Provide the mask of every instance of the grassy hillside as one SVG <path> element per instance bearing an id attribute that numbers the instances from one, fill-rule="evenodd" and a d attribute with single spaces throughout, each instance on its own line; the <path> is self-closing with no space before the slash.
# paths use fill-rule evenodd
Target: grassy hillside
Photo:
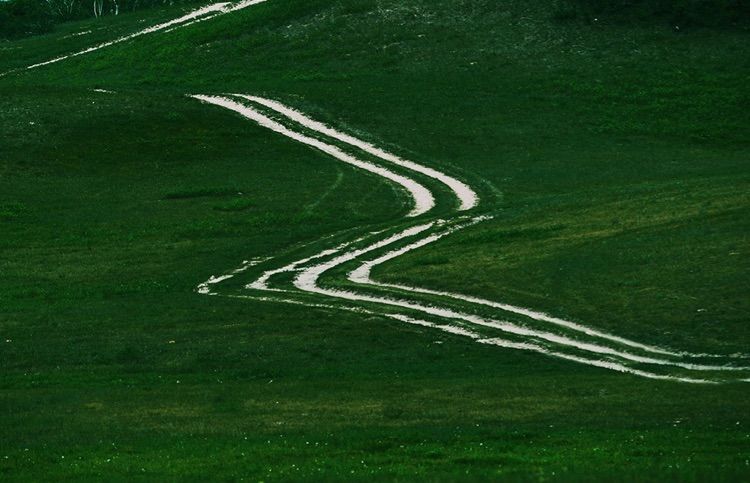
<path id="1" fill-rule="evenodd" d="M 5 480 L 90 479 L 413 479 L 496 479 L 736 480 L 750 477 L 750 402 L 747 385 L 696 386 L 651 381 L 535 355 L 492 348 L 382 318 L 196 295 L 193 288 L 211 275 L 251 257 L 271 255 L 356 226 L 377 226 L 404 214 L 401 196 L 385 183 L 234 116 L 185 97 L 188 93 L 250 92 L 281 99 L 420 162 L 457 174 L 478 188 L 497 218 L 381 267 L 379 279 L 469 293 L 543 310 L 638 340 L 687 350 L 726 353 L 748 350 L 750 168 L 750 58 L 745 54 L 749 34 L 740 30 L 694 30 L 687 33 L 652 24 L 621 26 L 567 24 L 552 20 L 546 2 L 271 0 L 264 4 L 182 29 L 143 37 L 64 62 L 0 78 L 0 406 L 0 472 Z M 0 44 L 0 72 L 29 65 L 181 15 L 182 9 L 169 9 L 70 25 L 52 35 Z"/>

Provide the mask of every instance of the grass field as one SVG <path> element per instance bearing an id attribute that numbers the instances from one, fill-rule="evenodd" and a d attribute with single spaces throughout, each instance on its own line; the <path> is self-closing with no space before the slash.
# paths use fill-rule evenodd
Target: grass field
<path id="1" fill-rule="evenodd" d="M 406 213 L 404 196 L 388 183 L 187 95 L 239 92 L 273 97 L 418 162 L 457 176 L 475 188 L 492 219 L 376 268 L 377 280 L 465 293 L 540 310 L 638 341 L 693 352 L 746 353 L 750 344 L 750 78 L 749 33 L 741 30 L 682 30 L 656 25 L 587 25 L 552 21 L 548 2 L 465 0 L 273 0 L 178 30 L 155 33 L 48 66 L 0 77 L 0 474 L 3 480 L 349 480 L 474 479 L 549 480 L 740 481 L 750 477 L 750 384 L 700 385 L 650 380 L 531 353 L 502 349 L 379 316 L 196 294 L 197 284 L 248 259 L 292 252 L 333 233 L 386 227 Z M 183 15 L 175 8 L 65 25 L 50 35 L 0 44 L 0 73 L 31 65 Z"/>

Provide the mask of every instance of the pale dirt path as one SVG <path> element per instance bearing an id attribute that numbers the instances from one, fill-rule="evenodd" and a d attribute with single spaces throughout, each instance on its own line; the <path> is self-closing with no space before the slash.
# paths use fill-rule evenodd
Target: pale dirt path
<path id="1" fill-rule="evenodd" d="M 458 294 L 376 282 L 371 279 L 370 272 L 373 267 L 433 242 L 449 234 L 482 221 L 488 217 L 474 217 L 468 221 L 437 233 L 430 233 L 434 228 L 447 224 L 447 220 L 437 220 L 410 227 L 362 248 L 341 251 L 346 247 L 367 238 L 367 236 L 297 261 L 280 268 L 265 271 L 258 279 L 246 286 L 251 289 L 291 294 L 292 290 L 271 288 L 269 282 L 271 277 L 286 272 L 298 272 L 292 285 L 300 291 L 335 299 L 384 305 L 418 312 L 445 320 L 445 324 L 422 321 L 406 315 L 380 312 L 381 315 L 405 322 L 435 328 L 458 335 L 470 337 L 480 343 L 536 352 L 584 364 L 650 378 L 697 383 L 715 382 L 708 379 L 656 373 L 626 366 L 631 363 L 677 368 L 690 371 L 746 371 L 750 368 L 721 365 L 706 365 L 634 354 L 621 349 L 602 345 L 602 342 L 613 343 L 668 357 L 702 357 L 711 355 L 685 353 L 636 342 L 529 309 Z M 545 331 L 535 330 L 502 320 L 490 319 L 443 307 L 418 303 L 411 300 L 396 299 L 322 287 L 317 281 L 323 274 L 346 263 L 352 262 L 364 255 L 404 241 L 416 237 L 414 242 L 394 249 L 373 260 L 363 263 L 348 275 L 349 280 L 374 287 L 395 288 L 408 293 L 445 296 L 465 302 L 489 306 L 576 331 L 595 339 L 595 344 Z M 267 108 L 308 129 L 358 148 L 381 159 L 430 177 L 448 187 L 459 201 L 458 210 L 466 209 L 466 205 L 476 206 L 480 200 L 474 191 L 460 188 L 463 183 L 437 171 L 396 157 L 370 144 L 336 130 L 276 101 L 260 97 L 237 94 L 233 96 Z M 249 106 L 235 103 L 226 97 L 192 96 L 198 99 L 233 110 L 269 129 L 319 149 L 307 136 L 288 134 L 294 132 Z M 489 327 L 528 340 L 521 343 L 496 337 L 484 338 L 473 331 L 451 324 L 457 320 L 480 327 Z M 568 348 L 605 358 L 601 359 L 576 355 L 549 348 L 548 344 L 561 348 Z M 336 157 L 341 153 L 320 149 Z M 266 297 L 242 296 L 254 299 L 275 299 Z M 292 303 L 289 298 L 275 300 Z"/>
<path id="2" fill-rule="evenodd" d="M 303 144 L 313 147 L 341 161 L 382 177 L 398 185 L 406 191 L 412 199 L 414 207 L 406 216 L 415 217 L 426 213 L 434 207 L 435 201 L 432 193 L 419 183 L 407 177 L 398 174 L 374 164 L 360 160 L 346 153 L 334 145 L 328 144 L 290 129 L 250 107 L 226 97 L 216 96 L 192 95 L 195 99 L 234 111 L 266 128 L 283 135 Z"/>
<path id="3" fill-rule="evenodd" d="M 459 202 L 458 211 L 465 211 L 476 207 L 479 202 L 479 197 L 475 191 L 465 183 L 432 168 L 424 166 L 414 162 L 403 159 L 371 144 L 337 130 L 313 119 L 298 111 L 277 101 L 257 96 L 251 96 L 239 94 L 232 95 L 246 99 L 269 108 L 285 116 L 293 121 L 321 134 L 348 144 L 386 161 L 432 178 L 442 183 L 450 189 Z"/>
<path id="4" fill-rule="evenodd" d="M 446 224 L 446 220 L 437 220 L 410 227 L 368 246 L 343 252 L 346 248 L 368 238 L 371 234 L 276 269 L 267 271 L 247 288 L 277 292 L 267 284 L 273 275 L 291 271 L 298 272 L 292 285 L 300 291 L 337 299 L 378 304 L 415 311 L 449 321 L 442 325 L 398 313 L 376 312 L 362 308 L 304 302 L 274 297 L 242 297 L 348 310 L 382 316 L 407 323 L 436 329 L 456 335 L 468 337 L 480 343 L 519 350 L 531 351 L 588 365 L 650 378 L 695 383 L 712 383 L 712 380 L 655 373 L 629 367 L 622 361 L 661 366 L 671 366 L 692 371 L 742 371 L 750 368 L 697 364 L 642 356 L 596 343 L 588 343 L 549 332 L 530 329 L 510 322 L 485 318 L 451 309 L 402 300 L 322 287 L 317 281 L 326 272 L 370 252 L 393 245 L 410 238 L 419 238 L 414 242 L 392 250 L 373 260 L 363 263 L 348 275 L 349 280 L 366 286 L 395 289 L 408 293 L 434 295 L 455 299 L 467 303 L 488 306 L 564 327 L 601 341 L 606 341 L 660 355 L 676 357 L 722 357 L 708 354 L 690 354 L 639 343 L 529 309 L 460 294 L 394 284 L 379 283 L 371 279 L 372 268 L 429 244 L 453 232 L 482 221 L 485 217 L 474 217 L 470 221 L 436 233 L 430 233 L 435 227 Z M 385 161 L 433 179 L 448 188 L 457 201 L 456 211 L 470 210 L 479 204 L 479 195 L 465 183 L 440 171 L 401 158 L 374 145 L 314 120 L 301 112 L 272 99 L 241 94 L 232 96 L 260 105 L 320 135 L 344 143 Z M 190 97 L 235 111 L 264 127 L 321 151 L 335 158 L 395 183 L 409 193 L 414 206 L 406 217 L 423 216 L 435 207 L 435 198 L 427 188 L 410 178 L 356 158 L 333 145 L 292 130 L 249 106 L 238 103 L 226 97 L 194 95 Z M 168 32 L 262 3 L 268 0 L 245 0 L 233 4 L 224 2 L 205 6 L 180 17 L 80 51 L 28 66 L 26 70 L 34 69 L 86 54 L 145 35 L 161 31 Z M 268 259 L 252 259 L 226 275 L 212 277 L 197 287 L 200 294 L 216 295 L 215 286 L 244 272 Z M 459 320 L 478 327 L 488 327 L 528 339 L 522 343 L 497 337 L 486 338 L 473 331 L 450 323 Z M 608 358 L 598 359 L 565 353 L 547 347 L 548 342 L 560 348 L 572 348 L 582 352 Z M 334 257 L 323 262 L 305 266 L 310 263 L 330 256 Z M 95 89 L 96 93 L 110 93 L 103 89 Z M 0 73 L 1 77 L 15 71 Z M 750 379 L 740 378 L 745 383 Z"/>

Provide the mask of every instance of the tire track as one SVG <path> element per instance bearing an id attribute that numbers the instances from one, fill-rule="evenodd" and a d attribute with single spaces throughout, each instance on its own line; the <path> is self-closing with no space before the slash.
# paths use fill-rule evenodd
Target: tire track
<path id="1" fill-rule="evenodd" d="M 348 154 L 332 144 L 325 143 L 317 139 L 290 129 L 253 108 L 240 103 L 227 97 L 198 95 L 193 95 L 192 97 L 203 102 L 216 105 L 234 111 L 264 127 L 303 144 L 310 146 L 346 163 L 384 178 L 400 186 L 411 198 L 414 205 L 412 209 L 406 216 L 415 217 L 430 211 L 435 205 L 435 200 L 431 192 L 421 184 L 411 179 L 379 166 L 362 160 Z"/>
<path id="2" fill-rule="evenodd" d="M 326 125 L 297 110 L 272 99 L 242 94 L 228 94 L 221 96 L 193 95 L 199 101 L 228 109 L 269 129 L 397 184 L 410 195 L 413 207 L 404 219 L 383 232 L 367 233 L 331 248 L 326 248 L 287 264 L 255 273 L 244 288 L 260 294 L 251 295 L 213 290 L 226 278 L 212 284 L 208 294 L 263 301 L 272 301 L 346 310 L 376 315 L 469 338 L 481 344 L 533 352 L 578 363 L 653 379 L 695 383 L 714 383 L 743 378 L 729 378 L 723 374 L 742 372 L 745 376 L 750 368 L 731 365 L 731 359 L 747 357 L 690 353 L 638 342 L 530 309 L 461 294 L 373 281 L 371 274 L 372 268 L 493 217 L 487 214 L 461 215 L 463 211 L 473 210 L 479 206 L 479 196 L 466 183 L 434 169 L 403 159 L 367 142 Z M 455 201 L 445 217 L 432 216 L 422 219 L 440 209 L 428 187 L 447 190 Z M 477 308 L 516 315 L 525 322 L 512 322 L 475 313 Z M 370 155 L 389 168 L 355 158 L 348 150 L 355 150 Z M 278 284 L 273 280 L 286 273 L 295 273 L 292 283 Z M 706 364 L 694 359 L 723 359 L 724 364 Z M 353 268 L 342 277 L 340 272 L 353 263 Z M 409 175 L 393 172 L 390 166 L 406 171 Z M 423 221 L 409 222 L 408 217 L 418 217 Z M 692 377 L 692 372 L 700 372 L 704 376 Z"/>
<path id="3" fill-rule="evenodd" d="M 233 111 L 261 126 L 393 183 L 408 195 L 412 207 L 402 220 L 386 230 L 362 233 L 354 239 L 316 252 L 279 267 L 254 273 L 254 267 L 266 264 L 271 258 L 252 259 L 224 275 L 211 277 L 196 288 L 199 294 L 288 303 L 374 315 L 467 338 L 486 345 L 533 352 L 582 364 L 653 379 L 695 383 L 716 383 L 730 380 L 750 382 L 750 368 L 731 365 L 729 360 L 750 358 L 746 355 L 695 354 L 635 341 L 530 309 L 456 293 L 374 281 L 371 276 L 373 268 L 449 235 L 492 218 L 489 214 L 460 215 L 478 208 L 480 200 L 475 190 L 465 183 L 436 169 L 404 159 L 375 145 L 315 120 L 300 111 L 273 99 L 243 94 L 229 94 L 224 96 L 192 95 L 194 99 Z M 3 73 L 0 77 L 22 70 L 31 70 L 83 55 L 142 36 L 161 31 L 168 32 L 268 1 L 244 0 L 234 3 L 221 2 L 202 7 L 178 18 L 66 55 Z M 255 295 L 216 291 L 223 282 L 252 274 L 252 280 L 243 286 Z M 444 217 L 437 216 L 438 204 L 429 186 L 448 193 L 454 201 Z M 477 308 L 520 317 L 525 322 L 513 322 L 477 313 Z M 273 279 L 284 273 L 295 273 L 292 283 L 279 288 Z M 707 358 L 728 361 L 723 364 L 705 364 L 690 360 Z M 742 376 L 732 379 L 718 375 L 727 372 L 744 372 Z M 355 267 L 342 277 L 338 272 L 353 263 Z M 709 373 L 706 377 L 692 377 L 691 372 Z M 375 158 L 377 162 L 366 161 L 367 157 Z"/>

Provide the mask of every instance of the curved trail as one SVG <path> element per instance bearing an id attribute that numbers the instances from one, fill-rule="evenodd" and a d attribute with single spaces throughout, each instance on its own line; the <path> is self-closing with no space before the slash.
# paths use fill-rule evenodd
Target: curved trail
<path id="1" fill-rule="evenodd" d="M 224 274 L 211 277 L 196 288 L 199 294 L 293 304 L 374 315 L 467 338 L 482 344 L 537 353 L 586 365 L 653 379 L 709 384 L 730 381 L 750 382 L 750 367 L 735 366 L 736 359 L 750 359 L 747 355 L 696 354 L 639 342 L 530 309 L 462 294 L 375 281 L 370 274 L 374 268 L 457 232 L 492 218 L 492 214 L 479 212 L 480 198 L 474 189 L 465 182 L 433 168 L 407 160 L 363 140 L 315 120 L 303 113 L 276 100 L 244 94 L 231 94 L 222 96 L 192 95 L 196 100 L 230 110 L 268 129 L 394 184 L 409 198 L 411 207 L 402 221 L 380 231 L 350 230 L 347 240 L 334 234 L 316 243 L 299 248 L 290 262 L 286 253 L 272 258 L 255 258 Z M 234 3 L 218 3 L 197 9 L 181 17 L 80 51 L 25 67 L 33 69 L 85 54 L 141 36 L 160 31 L 167 32 L 259 4 L 268 0 L 244 0 Z M 241 277 L 246 278 L 239 289 L 225 283 Z M 445 199 L 453 200 L 445 207 Z M 21 70 L 15 69 L 0 76 Z"/>
<path id="2" fill-rule="evenodd" d="M 394 182 L 406 191 L 412 199 L 414 206 L 407 216 L 412 217 L 421 215 L 431 210 L 435 204 L 433 194 L 421 184 L 407 177 L 397 174 L 392 171 L 354 157 L 346 153 L 334 145 L 326 143 L 314 138 L 292 130 L 277 122 L 257 110 L 225 97 L 194 95 L 193 98 L 220 106 L 234 111 L 264 127 L 297 141 L 315 148 L 339 160 Z"/>
<path id="3" fill-rule="evenodd" d="M 463 211 L 471 209 L 477 206 L 479 198 L 475 191 L 464 183 L 439 171 L 401 158 L 385 151 L 371 144 L 334 129 L 276 101 L 255 96 L 235 94 L 236 97 L 246 99 L 271 109 L 295 122 L 307 128 L 345 143 L 393 164 L 404 167 L 412 171 L 423 174 L 442 183 L 451 190 L 460 202 L 458 211 Z"/>
<path id="4" fill-rule="evenodd" d="M 635 341 L 530 309 L 461 294 L 375 281 L 370 275 L 373 268 L 449 235 L 492 218 L 490 214 L 473 214 L 479 206 L 479 196 L 468 184 L 435 169 L 403 159 L 372 144 L 317 121 L 305 114 L 276 100 L 244 94 L 229 94 L 221 96 L 193 95 L 199 101 L 228 109 L 264 127 L 394 183 L 410 197 L 412 206 L 402 222 L 380 232 L 362 233 L 352 240 L 319 249 L 276 267 L 253 270 L 244 275 L 250 278 L 241 288 L 218 288 L 219 284 L 235 277 L 237 272 L 213 278 L 199 286 L 199 293 L 345 310 L 376 315 L 469 338 L 481 344 L 534 352 L 587 365 L 654 379 L 696 383 L 715 383 L 729 381 L 745 381 L 750 368 L 733 365 L 732 360 L 748 358 L 743 355 L 694 354 Z M 440 206 L 430 189 L 447 193 L 454 202 L 450 207 Z M 291 282 L 284 278 L 282 274 L 295 274 Z M 442 209 L 444 216 L 430 215 Z M 271 264 L 266 259 L 258 267 Z"/>

